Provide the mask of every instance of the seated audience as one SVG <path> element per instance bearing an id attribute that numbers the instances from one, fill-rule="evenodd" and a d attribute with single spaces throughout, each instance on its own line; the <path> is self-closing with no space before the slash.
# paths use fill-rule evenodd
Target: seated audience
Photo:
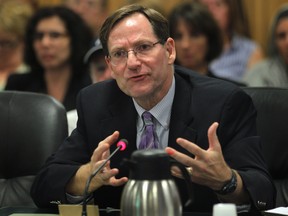
<path id="1" fill-rule="evenodd" d="M 218 78 L 232 82 L 238 85 L 245 85 L 241 83 L 220 77 L 217 77 L 209 67 L 209 63 L 220 55 L 222 51 L 223 43 L 220 30 L 215 20 L 205 6 L 196 1 L 187 1 L 177 5 L 171 12 L 169 18 L 169 23 L 170 35 L 175 41 L 175 46 L 177 55 L 175 63 L 195 71 L 203 75 L 215 78 Z"/>
<path id="2" fill-rule="evenodd" d="M 246 18 L 241 0 L 200 0 L 202 3 L 206 4 L 216 20 L 221 30 L 224 42 L 223 51 L 221 55 L 218 58 L 211 62 L 210 67 L 213 72 L 217 76 L 229 79 L 236 81 L 241 82 L 245 72 L 252 66 L 256 63 L 263 59 L 263 55 L 262 50 L 256 42 L 248 38 L 249 34 Z"/>
<path id="3" fill-rule="evenodd" d="M 90 75 L 93 83 L 95 83 L 106 80 L 111 78 L 111 73 L 105 61 L 105 55 L 103 49 L 103 48 L 99 39 L 97 39 L 94 44 L 91 48 L 86 54 L 84 58 L 84 62 L 88 65 Z M 69 134 L 70 134 L 76 126 L 78 118 L 76 110 L 72 110 L 68 112 L 67 113 L 68 126 Z"/>
<path id="4" fill-rule="evenodd" d="M 92 41 L 92 34 L 79 15 L 67 8 L 59 6 L 53 7 L 43 8 L 36 12 L 30 21 L 26 32 L 25 61 L 32 71 L 26 74 L 16 74 L 10 76 L 5 89 L 10 90 L 28 91 L 48 94 L 52 96 L 63 104 L 68 111 L 76 108 L 76 97 L 80 89 L 92 83 L 83 61 L 84 55 L 90 47 L 90 41 Z"/>
<path id="5" fill-rule="evenodd" d="M 216 22 L 208 10 L 201 4 L 195 1 L 179 3 L 172 11 L 169 17 L 169 23 L 170 35 L 175 41 L 175 46 L 177 55 L 175 63 L 195 71 L 201 74 L 214 77 L 213 71 L 208 68 L 210 62 L 221 54 L 223 43 L 220 30 Z"/>
<path id="6" fill-rule="evenodd" d="M 275 199 L 275 189 L 261 153 L 260 140 L 256 132 L 256 112 L 251 99 L 245 92 L 235 85 L 218 79 L 213 79 L 179 66 L 174 66 L 176 55 L 174 39 L 169 36 L 168 21 L 157 11 L 137 5 L 128 5 L 116 11 L 105 20 L 100 32 L 100 38 L 109 68 L 113 79 L 91 85 L 80 92 L 77 102 L 78 119 L 77 127 L 58 150 L 48 160 L 34 181 L 31 192 L 34 202 L 40 207 L 57 208 L 58 203 L 81 203 L 86 182 L 91 173 L 101 165 L 103 161 L 116 147 L 115 143 L 121 138 L 125 138 L 130 142 L 123 154 L 115 154 L 108 164 L 92 179 L 88 192 L 100 208 L 119 208 L 123 186 L 128 181 L 129 169 L 120 165 L 123 158 L 129 158 L 136 149 L 156 148 L 163 149 L 172 157 L 187 167 L 189 171 L 194 190 L 195 199 L 192 205 L 185 207 L 183 211 L 212 212 L 213 204 L 221 202 L 234 203 L 250 211 L 253 216 L 260 215 L 260 211 L 274 207 Z M 173 173 L 182 202 L 186 202 L 188 194 L 184 180 L 177 169 Z M 141 116 L 144 112 L 149 115 L 154 126 L 152 143 L 145 143 L 145 133 L 146 127 Z M 147 195 L 154 192 L 147 189 Z"/>
<path id="7" fill-rule="evenodd" d="M 89 73 L 92 79 L 92 82 L 95 83 L 106 80 L 111 78 L 111 73 L 106 63 L 105 58 L 105 53 L 104 53 L 102 45 L 99 39 L 97 39 L 94 44 L 88 51 L 84 57 L 84 61 L 86 65 L 87 64 L 89 69 Z"/>
<path id="8" fill-rule="evenodd" d="M 279 9 L 276 14 L 270 30 L 270 37 L 268 43 L 268 47 L 267 58 L 253 67 L 246 73 L 243 80 L 246 84 L 250 86 L 263 87 L 265 86 L 270 87 L 279 87 L 288 88 L 288 5 L 286 4 Z"/>
<path id="9" fill-rule="evenodd" d="M 1 1 L 0 4 L 0 91 L 4 89 L 8 78 L 10 74 L 15 73 L 24 73 L 29 70 L 23 59 L 24 43 L 25 28 L 29 19 L 33 14 L 33 10 L 31 6 L 27 3 L 25 3 L 20 0 L 11 0 L 7 1 Z"/>
<path id="10" fill-rule="evenodd" d="M 108 1 L 106 0 L 64 0 L 64 5 L 71 9 L 80 15 L 87 24 L 91 29 L 95 38 L 97 38 L 99 33 L 100 28 L 103 23 L 107 17 L 108 15 Z"/>
<path id="11" fill-rule="evenodd" d="M 167 17 L 167 9 L 166 11 L 164 6 L 163 8 L 163 1 L 155 0 L 127 0 L 128 4 L 136 4 L 140 5 L 144 7 L 148 7 L 153 9 L 159 12 L 165 17 Z"/>

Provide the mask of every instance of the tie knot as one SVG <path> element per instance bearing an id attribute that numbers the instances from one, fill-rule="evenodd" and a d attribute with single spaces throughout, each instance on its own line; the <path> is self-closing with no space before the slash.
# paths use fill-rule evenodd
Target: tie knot
<path id="1" fill-rule="evenodd" d="M 142 114 L 142 117 L 145 125 L 153 125 L 152 118 L 152 114 L 150 112 L 146 111 Z"/>

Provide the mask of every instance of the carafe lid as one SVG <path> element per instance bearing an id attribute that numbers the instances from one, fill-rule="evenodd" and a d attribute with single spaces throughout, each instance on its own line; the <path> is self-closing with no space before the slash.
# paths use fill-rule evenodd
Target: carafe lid
<path id="1" fill-rule="evenodd" d="M 170 166 L 170 157 L 164 150 L 156 149 L 150 149 L 148 150 L 138 150 L 136 151 L 132 154 L 130 164 L 131 164 L 130 169 L 130 173 L 129 177 L 130 179 L 141 180 L 156 180 L 171 179 Z"/>

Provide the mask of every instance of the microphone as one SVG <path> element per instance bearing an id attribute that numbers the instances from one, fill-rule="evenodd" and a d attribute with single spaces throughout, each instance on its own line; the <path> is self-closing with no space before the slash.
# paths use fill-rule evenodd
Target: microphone
<path id="1" fill-rule="evenodd" d="M 89 177 L 86 182 L 85 188 L 84 191 L 83 201 L 82 210 L 82 216 L 87 216 L 87 203 L 88 189 L 92 179 L 98 174 L 100 170 L 104 167 L 114 154 L 120 150 L 120 151 L 124 151 L 126 148 L 128 144 L 128 141 L 125 139 L 121 139 L 117 144 L 117 148 L 113 151 L 105 161 L 94 171 L 93 172 Z"/>

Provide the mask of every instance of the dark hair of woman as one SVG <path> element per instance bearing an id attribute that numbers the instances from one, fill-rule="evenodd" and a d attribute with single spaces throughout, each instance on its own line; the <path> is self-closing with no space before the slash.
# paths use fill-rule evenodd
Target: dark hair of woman
<path id="1" fill-rule="evenodd" d="M 186 24 L 192 36 L 193 35 L 203 34 L 207 39 L 209 51 L 208 49 L 205 60 L 209 63 L 210 62 L 221 54 L 223 45 L 223 41 L 222 39 L 220 30 L 216 22 L 206 7 L 200 3 L 194 1 L 192 2 L 188 2 L 182 3 L 176 6 L 171 12 L 168 19 L 170 27 L 170 36 L 176 40 L 180 36 L 177 29 L 178 27 L 178 22 L 182 19 Z"/>
<path id="2" fill-rule="evenodd" d="M 32 18 L 29 23 L 27 27 L 25 42 L 26 45 L 24 53 L 24 60 L 31 68 L 31 73 L 43 73 L 44 69 L 40 64 L 37 59 L 33 45 L 37 24 L 44 19 L 49 18 L 55 16 L 61 19 L 65 26 L 67 33 L 71 40 L 71 53 L 69 62 L 73 71 L 73 76 L 77 76 L 85 71 L 86 67 L 83 61 L 84 56 L 86 52 L 90 47 L 93 39 L 92 32 L 79 15 L 69 9 L 65 7 L 59 6 L 53 7 L 47 7 L 39 9 Z"/>

